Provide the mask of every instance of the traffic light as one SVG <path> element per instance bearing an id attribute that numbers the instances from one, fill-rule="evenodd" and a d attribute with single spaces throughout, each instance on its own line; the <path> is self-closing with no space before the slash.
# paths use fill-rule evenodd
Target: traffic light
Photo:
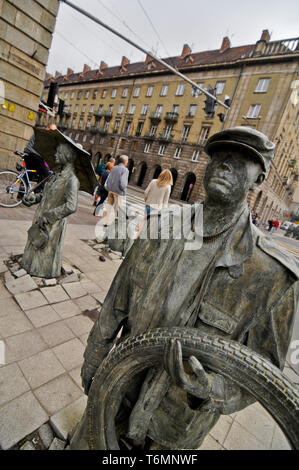
<path id="1" fill-rule="evenodd" d="M 203 109 L 208 117 L 214 117 L 216 101 L 212 98 L 208 96 L 206 96 L 205 105 Z M 216 89 L 213 89 L 209 84 L 207 91 L 214 96 L 216 96 Z"/>
<path id="2" fill-rule="evenodd" d="M 47 106 L 53 109 L 55 101 L 56 95 L 57 97 L 58 89 L 58 84 L 53 82 L 50 85 L 49 91 L 48 93 Z"/>
<path id="3" fill-rule="evenodd" d="M 219 118 L 220 122 L 224 122 L 225 120 L 225 114 L 223 113 L 218 113 L 217 115 Z"/>
<path id="4" fill-rule="evenodd" d="M 59 103 L 58 110 L 57 114 L 61 117 L 62 117 L 64 109 L 65 103 L 65 101 L 61 99 L 59 99 Z"/>

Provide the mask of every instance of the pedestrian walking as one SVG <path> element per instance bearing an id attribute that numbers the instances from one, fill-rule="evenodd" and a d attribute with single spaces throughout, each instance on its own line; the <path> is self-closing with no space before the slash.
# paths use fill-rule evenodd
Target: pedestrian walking
<path id="1" fill-rule="evenodd" d="M 268 220 L 268 231 L 271 232 L 272 228 L 273 220 Z"/>
<path id="2" fill-rule="evenodd" d="M 101 163 L 103 162 L 99 161 L 97 166 L 95 170 L 96 175 L 97 173 L 98 182 L 99 180 L 99 185 L 94 194 L 94 198 L 93 205 L 96 206 L 99 197 L 98 192 L 100 185 L 101 187 L 102 177 L 103 173 L 106 171 L 106 167 L 107 163 L 111 163 L 112 163 L 114 167 L 115 163 L 115 159 L 112 157 L 111 156 L 108 160 L 108 162 L 106 163 Z"/>
<path id="3" fill-rule="evenodd" d="M 114 215 L 117 216 L 118 209 L 122 206 L 128 183 L 129 172 L 127 168 L 128 162 L 128 156 L 122 154 L 119 159 L 119 164 L 113 167 L 108 177 L 104 186 L 108 192 L 107 205 L 107 226 L 112 222 L 111 215 L 112 209 L 114 209 Z"/>
<path id="4" fill-rule="evenodd" d="M 103 205 L 106 200 L 108 196 L 108 192 L 105 188 L 105 184 L 108 177 L 111 171 L 114 166 L 114 163 L 108 162 L 106 165 L 106 169 L 102 175 L 101 177 L 100 184 L 97 189 L 96 192 L 97 196 L 98 196 L 97 200 L 96 207 L 93 214 L 94 215 L 96 216 L 100 211 L 102 209 Z"/>
<path id="5" fill-rule="evenodd" d="M 153 179 L 145 190 L 144 192 L 144 196 L 146 207 L 146 213 L 149 214 L 151 209 L 155 209 L 159 210 L 163 207 L 167 207 L 171 191 L 171 187 L 173 183 L 172 173 L 167 169 L 162 171 L 157 179 Z"/>

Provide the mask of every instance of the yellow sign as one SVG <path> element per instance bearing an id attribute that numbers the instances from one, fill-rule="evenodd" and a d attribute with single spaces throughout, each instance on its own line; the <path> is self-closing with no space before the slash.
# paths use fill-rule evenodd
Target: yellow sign
<path id="1" fill-rule="evenodd" d="M 34 113 L 33 112 L 29 112 L 28 115 L 28 119 L 33 120 L 34 118 Z"/>
<path id="2" fill-rule="evenodd" d="M 13 104 L 9 104 L 8 109 L 10 112 L 14 112 L 15 110 L 15 105 Z"/>

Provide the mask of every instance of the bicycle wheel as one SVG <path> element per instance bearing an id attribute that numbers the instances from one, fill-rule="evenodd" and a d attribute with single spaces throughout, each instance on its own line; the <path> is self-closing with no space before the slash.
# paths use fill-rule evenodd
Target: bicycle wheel
<path id="1" fill-rule="evenodd" d="M 22 198 L 26 195 L 28 191 L 27 182 L 20 177 L 18 173 L 9 170 L 5 170 L 0 172 L 0 206 L 9 208 L 18 206 L 22 202 Z"/>

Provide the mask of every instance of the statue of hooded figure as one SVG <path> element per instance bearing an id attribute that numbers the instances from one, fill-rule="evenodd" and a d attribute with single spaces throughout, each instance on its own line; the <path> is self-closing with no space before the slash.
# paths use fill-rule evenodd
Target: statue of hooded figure
<path id="1" fill-rule="evenodd" d="M 46 278 L 53 278 L 61 275 L 62 261 L 62 252 L 67 221 L 67 217 L 77 210 L 78 200 L 78 195 L 81 179 L 77 170 L 78 162 L 84 156 L 85 166 L 89 171 L 90 192 L 96 183 L 96 178 L 90 162 L 90 155 L 65 136 L 58 131 L 52 131 L 52 139 L 56 149 L 53 153 L 56 159 L 50 163 L 60 167 L 49 179 L 42 194 L 30 194 L 23 198 L 23 203 L 27 206 L 40 203 L 34 215 L 33 223 L 28 232 L 28 238 L 22 260 L 22 266 L 30 275 Z M 42 130 L 37 130 L 38 137 L 42 134 Z"/>

